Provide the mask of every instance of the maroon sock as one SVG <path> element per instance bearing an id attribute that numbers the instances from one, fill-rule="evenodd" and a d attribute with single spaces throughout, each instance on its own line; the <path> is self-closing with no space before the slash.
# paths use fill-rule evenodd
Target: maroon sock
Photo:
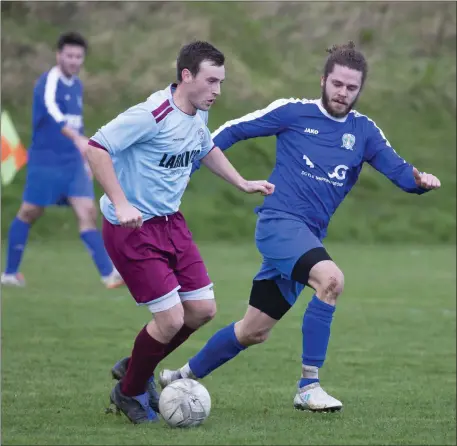
<path id="1" fill-rule="evenodd" d="M 149 379 L 152 375 L 157 365 L 163 358 L 165 353 L 166 345 L 161 343 L 150 336 L 145 327 L 139 333 L 136 338 L 130 359 L 126 375 L 122 381 L 121 388 L 122 393 L 128 396 L 136 396 L 142 394 L 146 391 L 147 384 Z"/>
<path id="2" fill-rule="evenodd" d="M 169 344 L 165 346 L 164 352 L 162 357 L 159 361 L 163 359 L 167 356 L 188 339 L 188 337 L 196 331 L 196 329 L 193 329 L 185 325 L 184 324 L 180 330 L 172 339 Z M 131 356 L 128 361 L 128 367 L 130 367 Z M 153 375 L 151 373 L 148 378 L 148 379 Z M 125 383 L 125 377 L 124 380 Z M 135 396 L 137 395 L 132 395 Z"/>
<path id="3" fill-rule="evenodd" d="M 190 335 L 196 331 L 196 329 L 193 329 L 185 325 L 183 325 L 181 329 L 178 332 L 172 339 L 168 345 L 166 345 L 165 349 L 165 353 L 164 357 L 166 357 L 189 338 Z"/>

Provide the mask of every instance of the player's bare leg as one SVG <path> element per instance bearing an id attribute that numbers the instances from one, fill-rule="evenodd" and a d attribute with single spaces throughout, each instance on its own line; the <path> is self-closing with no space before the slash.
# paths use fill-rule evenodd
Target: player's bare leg
<path id="1" fill-rule="evenodd" d="M 1 285 L 21 287 L 25 286 L 25 280 L 19 269 L 27 240 L 30 227 L 44 214 L 44 208 L 27 202 L 23 202 L 15 218 L 11 224 L 8 237 L 8 254 L 6 270 L 1 276 Z"/>
<path id="2" fill-rule="evenodd" d="M 103 284 L 110 289 L 124 285 L 124 281 L 118 272 L 114 267 L 105 249 L 101 235 L 96 225 L 97 217 L 97 209 L 93 200 L 88 197 L 69 197 L 68 200 L 77 218 L 79 229 L 81 239 L 92 256 L 94 262 L 100 274 Z"/>
<path id="3" fill-rule="evenodd" d="M 308 284 L 317 291 L 309 304 L 304 316 L 302 329 L 303 338 L 302 376 L 298 384 L 298 390 L 294 400 L 294 408 L 302 410 L 329 412 L 337 411 L 342 409 L 342 403 L 325 392 L 320 385 L 318 371 L 324 362 L 330 335 L 330 327 L 338 296 L 342 293 L 344 285 L 344 275 L 333 261 L 324 260 L 314 264 L 309 273 Z"/>

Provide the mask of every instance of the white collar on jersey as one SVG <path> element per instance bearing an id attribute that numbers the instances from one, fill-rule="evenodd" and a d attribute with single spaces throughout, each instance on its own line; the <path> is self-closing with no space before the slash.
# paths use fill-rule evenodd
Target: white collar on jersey
<path id="1" fill-rule="evenodd" d="M 71 86 L 73 85 L 76 78 L 76 76 L 72 76 L 69 78 L 64 75 L 58 66 L 56 66 L 53 68 L 59 75 L 59 77 L 62 82 L 63 83 L 67 86 Z"/>
<path id="2" fill-rule="evenodd" d="M 332 116 L 327 112 L 322 103 L 322 99 L 321 98 L 313 101 L 318 107 L 322 114 L 323 114 L 328 118 L 335 121 L 340 122 L 345 122 L 347 119 L 348 114 L 341 118 L 337 118 Z"/>

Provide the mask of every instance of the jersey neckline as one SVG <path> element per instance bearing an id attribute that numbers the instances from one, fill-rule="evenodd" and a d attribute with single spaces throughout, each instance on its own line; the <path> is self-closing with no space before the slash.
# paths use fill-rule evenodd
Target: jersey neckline
<path id="1" fill-rule="evenodd" d="M 177 87 L 177 83 L 171 83 L 167 89 L 167 93 L 169 101 L 170 101 L 170 105 L 182 115 L 190 119 L 195 119 L 198 114 L 198 109 L 194 115 L 193 116 L 184 112 L 175 104 L 173 96 L 173 92 L 175 91 Z"/>

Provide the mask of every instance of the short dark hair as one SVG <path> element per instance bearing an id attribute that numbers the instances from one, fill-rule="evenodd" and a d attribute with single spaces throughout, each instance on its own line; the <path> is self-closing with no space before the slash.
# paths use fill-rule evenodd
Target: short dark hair
<path id="1" fill-rule="evenodd" d="M 362 72 L 362 86 L 366 78 L 368 71 L 368 65 L 365 58 L 361 52 L 355 49 L 355 45 L 353 41 L 349 41 L 347 44 L 339 45 L 334 45 L 326 50 L 330 54 L 327 59 L 324 68 L 324 78 L 326 79 L 330 73 L 332 73 L 335 65 L 339 65 Z"/>
<path id="2" fill-rule="evenodd" d="M 60 35 L 57 44 L 57 48 L 60 52 L 65 45 L 74 45 L 78 46 L 83 47 L 86 52 L 88 49 L 88 44 L 86 40 L 80 33 L 76 32 L 67 32 Z"/>
<path id="3" fill-rule="evenodd" d="M 200 69 L 200 65 L 204 60 L 209 61 L 214 65 L 219 67 L 225 64 L 225 55 L 209 43 L 204 41 L 194 41 L 182 47 L 177 58 L 177 77 L 178 83 L 182 81 L 182 69 L 188 69 L 194 77 L 197 75 Z"/>

